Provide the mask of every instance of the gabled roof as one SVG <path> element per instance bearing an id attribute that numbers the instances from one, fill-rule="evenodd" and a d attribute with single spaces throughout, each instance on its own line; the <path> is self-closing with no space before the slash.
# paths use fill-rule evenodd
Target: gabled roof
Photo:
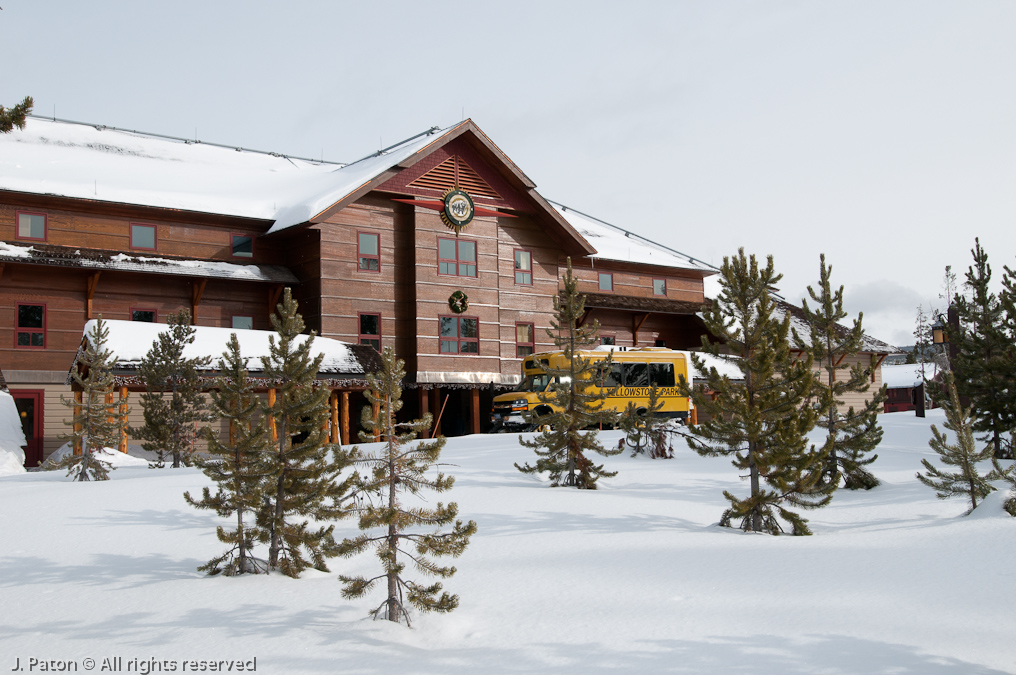
<path id="1" fill-rule="evenodd" d="M 24 129 L 0 135 L 0 190 L 181 210 L 270 221 L 269 234 L 323 219 L 417 162 L 433 150 L 466 135 L 531 203 L 533 213 L 570 253 L 590 254 L 596 251 L 534 189 L 534 183 L 469 119 L 444 129 L 434 128 L 357 161 L 346 164 L 327 163 L 112 128 L 32 117 Z"/>

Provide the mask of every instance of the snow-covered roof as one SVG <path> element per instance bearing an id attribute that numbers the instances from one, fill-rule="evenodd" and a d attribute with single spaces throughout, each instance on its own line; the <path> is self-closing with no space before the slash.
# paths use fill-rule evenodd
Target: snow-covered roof
<path id="1" fill-rule="evenodd" d="M 0 476 L 21 473 L 25 471 L 24 466 L 25 456 L 22 448 L 27 444 L 23 431 L 20 417 L 13 398 L 7 391 L 0 391 Z"/>
<path id="2" fill-rule="evenodd" d="M 897 365 L 883 365 L 881 370 L 883 383 L 888 389 L 915 387 L 922 383 L 921 364 L 901 364 Z M 924 363 L 924 368 L 927 379 L 931 380 L 938 375 L 938 367 L 933 363 Z"/>
<path id="3" fill-rule="evenodd" d="M 71 250 L 66 247 L 38 244 L 34 245 L 0 242 L 0 261 L 11 260 L 41 264 L 70 266 L 109 270 L 129 271 L 197 277 L 222 278 L 250 281 L 263 281 L 277 283 L 298 283 L 298 278 L 288 268 L 272 265 L 239 264 L 224 262 L 136 255 L 123 253 L 116 254 L 86 249 Z"/>
<path id="4" fill-rule="evenodd" d="M 389 168 L 425 148 L 449 130 L 432 131 L 369 158 L 346 165 L 308 161 L 284 156 L 227 148 L 90 125 L 29 118 L 24 129 L 0 135 L 0 190 L 7 190 L 244 217 L 275 221 L 270 231 L 278 231 L 307 220 Z"/>
<path id="5" fill-rule="evenodd" d="M 237 334 L 242 356 L 249 359 L 248 370 L 256 372 L 263 370 L 263 360 L 269 356 L 269 336 L 279 337 L 272 331 L 195 326 L 195 341 L 184 349 L 184 358 L 210 356 L 214 359 L 207 369 L 215 369 L 219 359 L 226 350 L 231 334 Z M 136 369 L 159 335 L 168 329 L 167 324 L 114 320 L 108 320 L 103 323 L 109 328 L 109 335 L 106 346 L 114 355 L 115 368 L 125 370 Z M 313 339 L 312 355 L 323 354 L 323 359 L 319 372 L 362 375 L 366 372 L 357 353 L 362 350 L 339 340 L 317 336 Z M 91 341 L 91 332 L 96 321 L 91 319 L 84 325 L 83 336 Z M 300 345 L 310 337 L 306 335 L 300 335 L 296 340 Z"/>
<path id="6" fill-rule="evenodd" d="M 589 257 L 599 259 L 638 263 L 705 271 L 715 273 L 715 268 L 692 257 L 673 250 L 636 234 L 555 202 L 549 202 L 598 252 Z"/>

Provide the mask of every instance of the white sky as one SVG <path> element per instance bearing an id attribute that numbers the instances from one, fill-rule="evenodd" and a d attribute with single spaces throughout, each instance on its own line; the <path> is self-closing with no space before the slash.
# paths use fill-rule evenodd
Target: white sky
<path id="1" fill-rule="evenodd" d="M 889 342 L 910 345 L 915 306 L 937 304 L 945 264 L 964 272 L 975 235 L 982 238 L 997 271 L 1016 264 L 1016 3 L 1007 1 L 697 2 L 276 2 L 236 1 L 152 3 L 3 0 L 0 15 L 0 103 L 8 107 L 30 93 L 40 113 L 120 127 L 347 162 L 426 129 L 471 117 L 536 182 L 543 195 L 718 265 L 740 245 L 753 254 L 774 254 L 787 300 L 798 301 L 817 278 L 819 252 L 825 252 L 854 312 L 864 310 L 867 332 Z"/>

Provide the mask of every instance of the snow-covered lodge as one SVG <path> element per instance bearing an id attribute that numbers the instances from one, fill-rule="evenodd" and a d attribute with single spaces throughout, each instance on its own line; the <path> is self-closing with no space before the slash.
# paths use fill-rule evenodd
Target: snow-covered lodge
<path id="1" fill-rule="evenodd" d="M 588 299 L 589 316 L 601 322 L 603 339 L 624 346 L 697 347 L 703 326 L 695 314 L 703 302 L 703 278 L 713 270 L 697 260 L 543 199 L 527 176 L 471 121 L 428 131 L 351 164 L 335 164 L 88 125 L 32 118 L 25 129 L 0 136 L 0 367 L 33 432 L 27 459 L 30 466 L 58 448 L 68 412 L 59 397 L 68 394 L 67 375 L 89 318 L 160 323 L 168 313 L 189 307 L 198 326 L 264 330 L 284 287 L 291 286 L 308 326 L 323 336 L 348 343 L 393 346 L 407 365 L 407 414 L 445 408 L 441 430 L 448 435 L 484 430 L 493 393 L 518 381 L 522 356 L 553 347 L 545 333 L 566 260 L 570 256 Z M 359 382 L 332 380 L 344 418 L 358 420 L 363 401 Z M 454 188 L 469 196 L 473 219 L 445 212 L 445 196 Z"/>

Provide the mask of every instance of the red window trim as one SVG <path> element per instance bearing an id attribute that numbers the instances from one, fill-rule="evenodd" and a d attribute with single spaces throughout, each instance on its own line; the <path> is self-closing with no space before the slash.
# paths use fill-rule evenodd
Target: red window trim
<path id="1" fill-rule="evenodd" d="M 236 329 L 234 325 L 234 319 L 238 317 L 247 318 L 251 319 L 251 323 L 252 329 L 256 329 L 256 317 L 252 315 L 240 314 L 230 314 L 230 329 Z"/>
<path id="2" fill-rule="evenodd" d="M 535 353 L 535 324 L 532 322 L 515 322 L 516 330 L 515 334 L 516 348 L 516 358 L 524 358 L 534 353 Z M 518 325 L 528 325 L 530 328 L 530 334 L 533 342 L 520 343 L 518 340 Z M 519 354 L 519 347 L 531 347 L 532 351 L 528 354 Z"/>
<path id="3" fill-rule="evenodd" d="M 15 240 L 36 241 L 48 242 L 48 214 L 43 212 L 19 211 L 15 211 Z M 44 234 L 41 239 L 32 237 L 23 237 L 19 235 L 20 223 L 19 225 L 20 215 L 29 215 L 42 216 L 44 219 Z"/>
<path id="4" fill-rule="evenodd" d="M 614 293 L 614 281 L 612 272 L 597 272 L 597 284 L 598 292 L 603 292 Z M 606 275 L 610 277 L 610 284 L 611 288 L 609 290 L 605 290 L 602 288 L 601 277 L 600 275 Z"/>
<path id="5" fill-rule="evenodd" d="M 153 312 L 155 317 L 155 323 L 158 323 L 159 313 L 157 309 L 150 307 L 130 307 L 129 311 L 131 319 L 129 320 L 133 321 L 133 313 L 136 311 L 144 311 Z"/>
<path id="6" fill-rule="evenodd" d="M 251 233 L 235 232 L 230 232 L 230 257 L 236 259 L 252 261 L 256 258 L 257 250 L 257 236 Z M 252 254 L 250 256 L 236 255 L 233 253 L 234 249 L 234 239 L 237 237 L 246 237 L 251 239 Z"/>
<path id="7" fill-rule="evenodd" d="M 667 295 L 668 287 L 667 278 L 653 278 L 653 292 L 654 296 L 659 297 L 666 297 Z M 663 281 L 663 294 L 657 294 L 655 287 L 657 281 Z"/>
<path id="8" fill-rule="evenodd" d="M 14 347 L 18 349 L 39 350 L 43 350 L 47 348 L 48 336 L 47 337 L 48 315 L 48 303 L 30 302 L 15 302 L 14 329 Z M 18 344 L 18 335 L 22 333 L 38 333 L 40 329 L 22 329 L 18 327 L 18 318 L 19 308 L 24 305 L 31 306 L 43 306 L 43 325 L 41 330 L 43 337 L 43 346 L 21 345 Z"/>
<path id="9" fill-rule="evenodd" d="M 479 335 L 480 321 L 477 316 L 466 316 L 451 314 L 453 315 L 439 315 L 438 320 L 438 354 L 442 355 L 461 356 L 467 356 L 471 357 L 480 355 L 480 340 Z M 471 319 L 476 321 L 477 331 L 477 338 L 463 338 L 458 335 L 454 338 L 448 338 L 440 335 L 440 323 L 442 318 L 465 319 Z M 441 352 L 440 347 L 441 341 L 450 341 L 455 340 L 459 346 L 459 350 L 455 352 Z M 470 343 L 475 342 L 477 346 L 477 352 L 461 352 L 461 344 L 464 342 Z M 460 332 L 460 323 L 456 321 L 457 332 Z"/>
<path id="10" fill-rule="evenodd" d="M 457 276 L 471 278 L 478 278 L 478 268 L 479 248 L 477 240 L 462 238 L 438 237 L 437 264 L 438 274 L 442 276 Z M 472 275 L 466 275 L 458 274 L 459 264 L 469 264 L 469 261 L 462 261 L 459 257 L 459 243 L 463 241 L 473 243 L 475 258 L 472 263 L 476 273 Z M 440 257 L 440 241 L 445 240 L 454 242 L 456 258 L 454 260 Z M 443 273 L 439 270 L 442 262 L 455 264 L 456 274 Z"/>
<path id="11" fill-rule="evenodd" d="M 135 250 L 154 251 L 158 251 L 159 235 L 159 229 L 158 224 L 141 222 L 129 222 L 129 239 L 130 249 Z M 155 233 L 154 248 L 143 247 L 134 245 L 133 236 L 133 228 L 135 225 L 145 227 L 150 227 L 154 229 Z"/>
<path id="12" fill-rule="evenodd" d="M 356 230 L 357 255 L 356 262 L 356 269 L 358 272 L 375 273 L 380 273 L 381 269 L 380 252 L 381 248 L 380 243 L 381 237 L 381 233 L 361 230 Z M 377 238 L 377 254 L 361 254 L 360 249 L 360 234 L 372 235 Z M 373 259 L 377 259 L 377 270 L 367 269 L 360 266 L 361 258 Z"/>
<path id="13" fill-rule="evenodd" d="M 378 351 L 380 352 L 383 345 L 383 318 L 381 313 L 377 312 L 357 312 L 357 318 L 358 322 L 357 326 L 358 330 L 358 344 L 364 344 L 363 339 L 375 340 L 379 343 Z M 377 335 L 365 334 L 360 332 L 362 325 L 360 318 L 365 315 L 376 316 L 378 319 L 378 331 Z"/>
<path id="14" fill-rule="evenodd" d="M 513 276 L 515 285 L 524 285 L 533 286 L 533 255 L 531 250 L 525 249 L 517 248 L 513 250 Z M 520 270 L 515 267 L 515 253 L 522 252 L 529 253 L 529 257 L 530 265 L 528 270 Z M 518 273 L 527 271 L 529 274 L 530 281 L 527 283 L 518 281 Z"/>
<path id="15" fill-rule="evenodd" d="M 606 338 L 609 338 L 613 340 L 612 346 L 616 346 L 617 342 L 616 341 L 616 334 L 611 334 L 599 333 L 600 345 L 607 344 L 602 341 Z"/>

